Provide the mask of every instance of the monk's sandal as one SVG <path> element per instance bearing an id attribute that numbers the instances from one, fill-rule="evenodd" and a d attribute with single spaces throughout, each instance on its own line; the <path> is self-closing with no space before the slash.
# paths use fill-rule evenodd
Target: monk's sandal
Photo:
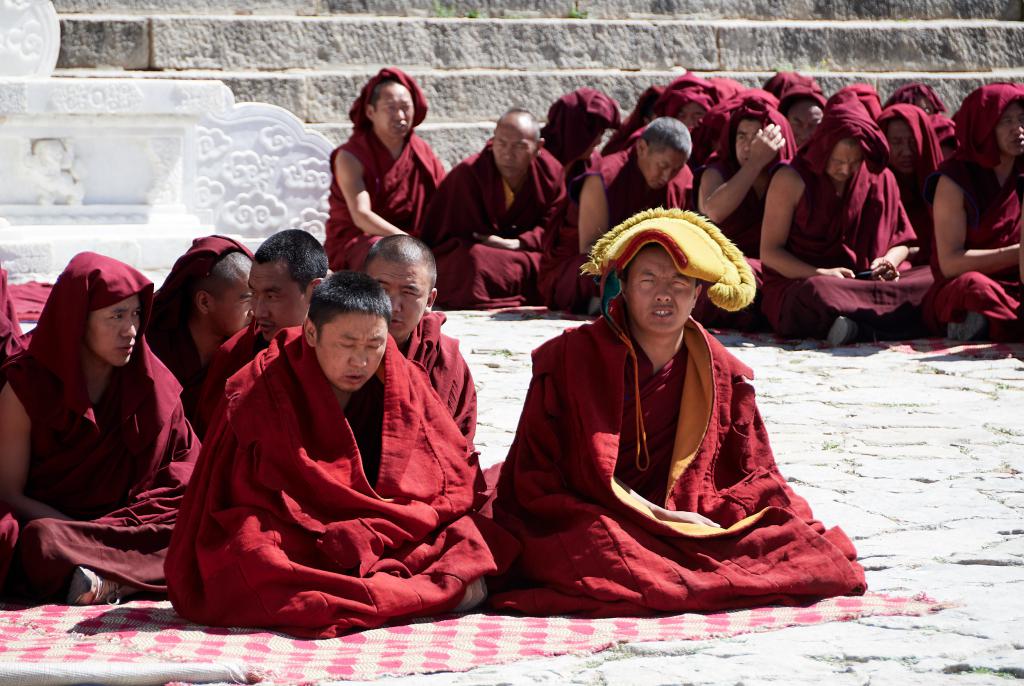
<path id="1" fill-rule="evenodd" d="M 111 580 L 101 577 L 93 571 L 87 568 L 79 566 L 75 568 L 72 576 L 66 601 L 68 605 L 78 606 L 104 604 L 118 604 L 123 597 L 135 590 Z"/>

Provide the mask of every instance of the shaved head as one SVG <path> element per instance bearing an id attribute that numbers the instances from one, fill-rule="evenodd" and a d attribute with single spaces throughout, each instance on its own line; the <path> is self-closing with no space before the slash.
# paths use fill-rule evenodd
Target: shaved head
<path id="1" fill-rule="evenodd" d="M 393 235 L 381 239 L 370 250 L 364 263 L 364 271 L 378 282 L 387 294 L 392 304 L 392 316 L 389 322 L 389 331 L 401 347 L 406 343 L 426 312 L 431 309 L 437 294 L 435 286 L 437 273 L 435 259 L 429 248 L 421 241 L 409 235 Z"/>
<path id="2" fill-rule="evenodd" d="M 506 128 L 514 130 L 521 135 L 521 137 L 536 141 L 540 141 L 540 126 L 535 117 L 527 110 L 520 108 L 512 108 L 500 117 L 495 128 Z"/>
<path id="3" fill-rule="evenodd" d="M 193 293 L 200 291 L 206 291 L 214 295 L 219 295 L 233 284 L 247 281 L 252 261 L 246 254 L 240 251 L 234 251 L 222 256 L 213 267 L 208 275 L 196 281 L 193 288 Z"/>
<path id="4" fill-rule="evenodd" d="M 535 117 L 529 112 L 523 109 L 514 108 L 509 110 L 498 120 L 491 145 L 495 164 L 504 182 L 515 192 L 521 188 L 529 174 L 531 166 L 543 147 L 543 140 L 540 136 L 540 127 Z"/>
<path id="5" fill-rule="evenodd" d="M 435 259 L 429 247 L 418 239 L 407 234 L 399 234 L 386 237 L 375 243 L 368 253 L 364 262 L 363 271 L 368 271 L 372 263 L 377 260 L 385 261 L 402 266 L 422 266 L 428 275 L 430 289 L 436 285 L 437 271 Z"/>

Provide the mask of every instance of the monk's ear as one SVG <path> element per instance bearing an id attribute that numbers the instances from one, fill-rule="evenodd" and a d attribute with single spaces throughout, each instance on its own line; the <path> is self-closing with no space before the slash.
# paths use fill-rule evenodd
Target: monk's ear
<path id="1" fill-rule="evenodd" d="M 194 307 L 199 314 L 204 315 L 208 314 L 211 311 L 213 298 L 211 294 L 207 291 L 201 289 L 196 291 L 193 300 Z"/>
<path id="2" fill-rule="evenodd" d="M 304 321 L 303 326 L 303 334 L 308 345 L 315 347 L 317 343 L 317 330 L 315 325 L 310 318 L 307 317 Z"/>
<path id="3" fill-rule="evenodd" d="M 317 285 L 319 285 L 324 279 L 320 277 L 316 277 L 310 281 L 306 288 L 304 292 L 304 296 L 307 300 L 311 299 L 313 291 Z"/>
<path id="4" fill-rule="evenodd" d="M 646 156 L 648 145 L 647 141 L 641 138 L 637 141 L 636 145 L 637 151 L 638 156 Z"/>
<path id="5" fill-rule="evenodd" d="M 431 311 L 434 303 L 436 299 L 438 292 L 436 288 L 433 288 L 430 293 L 427 300 L 426 305 L 426 311 Z"/>

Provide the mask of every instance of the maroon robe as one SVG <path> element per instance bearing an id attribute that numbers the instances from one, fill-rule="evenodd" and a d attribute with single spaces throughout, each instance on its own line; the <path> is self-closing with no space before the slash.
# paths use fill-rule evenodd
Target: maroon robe
<path id="1" fill-rule="evenodd" d="M 663 612 L 703 611 L 771 604 L 799 604 L 834 595 L 864 593 L 866 583 L 852 543 L 839 528 L 827 529 L 814 519 L 808 504 L 791 490 L 777 468 L 754 397 L 751 370 L 692 321 L 686 326 L 685 355 L 672 361 L 687 366 L 679 395 L 646 393 L 670 407 L 652 409 L 664 418 L 679 413 L 672 441 L 658 439 L 647 469 L 669 476 L 659 484 L 640 485 L 656 504 L 670 510 L 697 512 L 722 525 L 723 529 L 660 521 L 613 480 L 616 475 L 633 476 L 635 453 L 623 455 L 623 425 L 635 420 L 624 417 L 631 356 L 629 338 L 604 318 L 568 331 L 541 346 L 533 354 L 533 376 L 513 445 L 502 469 L 493 506 L 495 520 L 521 540 L 523 553 L 491 598 L 496 608 L 540 615 L 576 613 L 592 616 L 646 615 Z M 680 379 L 670 370 L 667 383 L 678 384 Z"/>
<path id="2" fill-rule="evenodd" d="M 427 373 L 436 392 L 449 411 L 459 429 L 472 446 L 475 435 L 477 412 L 477 399 L 474 382 L 469 368 L 459 349 L 459 344 L 457 340 L 442 333 L 441 328 L 446 320 L 446 314 L 438 312 L 426 312 L 412 333 L 404 348 L 403 352 L 408 359 L 420 365 Z"/>
<path id="3" fill-rule="evenodd" d="M 947 176 L 962 190 L 967 221 L 964 249 L 992 249 L 1018 244 L 1020 240 L 1021 201 L 1018 192 L 1019 179 L 1024 171 L 1024 159 L 1018 157 L 1013 171 L 1000 187 L 994 169 L 1001 158 L 993 131 L 1004 110 L 1015 101 L 1024 105 L 1024 87 L 1013 84 L 990 84 L 976 89 L 966 98 L 954 118 L 959 146 L 954 157 L 942 163 L 926 185 L 925 194 L 929 202 L 933 201 L 939 176 Z M 1015 265 L 998 273 L 988 274 L 972 271 L 947 280 L 939 270 L 937 255 L 933 254 L 932 267 L 936 280 L 925 301 L 925 321 L 934 333 L 943 335 L 948 323 L 963 321 L 968 311 L 984 315 L 989 322 L 989 338 L 998 341 L 1024 340 L 1024 323 L 1021 319 L 1022 290 L 1019 266 Z"/>
<path id="4" fill-rule="evenodd" d="M 209 275 L 212 268 L 225 256 L 234 252 L 242 252 L 252 260 L 252 252 L 236 240 L 227 237 L 214 235 L 195 239 L 190 249 L 177 260 L 161 287 L 154 295 L 153 313 L 146 335 L 150 348 L 175 376 L 182 388 L 181 398 L 186 417 L 195 425 L 200 394 L 208 367 L 202 364 L 188 325 L 192 306 L 192 290 L 195 283 Z"/>
<path id="5" fill-rule="evenodd" d="M 484 309 L 539 304 L 537 274 L 545 231 L 564 192 L 562 185 L 562 167 L 554 157 L 542 148 L 530 167 L 526 180 L 515 196 L 512 205 L 506 209 L 504 182 L 496 166 L 490 141 L 482 151 L 471 156 L 455 167 L 442 183 L 426 214 L 422 238 L 433 250 L 438 264 L 438 306 L 450 309 Z M 521 248 L 516 251 L 484 245 L 474 238 L 473 233 L 519 239 Z"/>
<path id="6" fill-rule="evenodd" d="M 951 145 L 956 149 L 959 145 L 956 132 L 956 126 L 953 120 L 944 114 L 936 113 L 931 118 L 934 131 L 941 145 Z"/>
<path id="7" fill-rule="evenodd" d="M 618 129 L 609 139 L 601 150 L 601 156 L 608 156 L 627 149 L 631 146 L 634 134 L 644 128 L 650 119 L 654 118 L 653 108 L 655 103 L 661 96 L 665 89 L 664 86 L 655 85 L 648 88 L 639 96 L 635 107 Z"/>
<path id="8" fill-rule="evenodd" d="M 679 118 L 683 109 L 687 104 L 694 103 L 709 111 L 716 103 L 717 92 L 713 84 L 702 78 L 696 76 L 691 73 L 687 73 L 672 81 L 654 103 L 653 112 L 656 117 L 668 117 Z"/>
<path id="9" fill-rule="evenodd" d="M 814 78 L 794 72 L 778 72 L 765 82 L 762 88 L 766 91 L 773 94 L 781 101 L 786 92 L 795 87 L 805 88 L 822 96 L 822 90 L 820 86 Z M 821 100 L 823 105 L 824 99 Z"/>
<path id="10" fill-rule="evenodd" d="M 852 92 L 834 96 L 820 125 L 789 166 L 800 175 L 806 187 L 795 209 L 786 246 L 792 255 L 816 268 L 846 267 L 858 273 L 869 269 L 871 262 L 896 246 L 915 243 L 915 233 L 901 203 L 897 181 L 887 166 L 888 144 L 881 130 Z M 920 304 L 932 281 L 928 268 L 920 267 L 902 271 L 898 281 L 862 280 L 823 275 L 791 280 L 765 267 L 762 310 L 774 330 L 782 336 L 824 338 L 837 316 L 848 316 L 867 329 L 863 332 L 882 338 L 905 338 L 918 334 L 920 326 Z M 864 161 L 848 181 L 842 195 L 838 195 L 825 169 L 835 144 L 849 137 L 859 142 Z"/>
<path id="11" fill-rule="evenodd" d="M 0 268 L 0 365 L 9 357 L 22 349 L 22 333 L 14 301 L 11 299 L 7 281 L 7 270 Z"/>
<path id="12" fill-rule="evenodd" d="M 130 266 L 94 253 L 81 253 L 71 260 L 56 284 L 26 350 L 10 358 L 2 368 L 3 380 L 14 390 L 31 420 L 30 461 L 24 495 L 56 508 L 72 520 L 42 518 L 19 525 L 8 507 L 0 502 L 0 559 L 7 556 L 16 543 L 16 560 L 7 588 L 45 599 L 63 592 L 76 565 L 88 567 L 103 577 L 146 591 L 165 592 L 163 561 L 181 499 L 200 446 L 184 416 L 176 379 L 149 349 L 143 334 L 152 311 L 152 283 Z M 81 367 L 81 350 L 89 312 L 117 303 L 138 293 L 144 313 L 129 363 L 114 370 L 108 387 L 97 404 L 90 401 Z"/>
<path id="13" fill-rule="evenodd" d="M 720 103 L 745 93 L 748 89 L 745 85 L 733 79 L 725 77 L 712 77 L 707 80 L 714 88 L 715 95 L 714 99 L 716 103 Z"/>
<path id="14" fill-rule="evenodd" d="M 947 109 L 938 94 L 929 85 L 919 82 L 911 82 L 896 89 L 885 103 L 884 108 L 887 109 L 894 104 L 904 104 L 917 105 L 919 101 L 923 99 L 929 102 L 935 114 L 945 113 Z"/>
<path id="15" fill-rule="evenodd" d="M 252 362 L 230 380 L 225 404 L 209 431 L 168 552 L 166 567 L 174 610 L 191 621 L 225 627 L 264 627 L 303 637 L 333 637 L 352 629 L 379 626 L 391 621 L 445 613 L 458 605 L 470 583 L 506 567 L 517 546 L 505 532 L 476 512 L 482 502 L 483 479 L 475 455 L 423 373 L 402 356 L 391 338 L 380 368 L 342 411 L 315 355 L 298 329 L 286 329 Z"/>
<path id="16" fill-rule="evenodd" d="M 257 331 L 255 319 L 250 325 L 230 338 L 215 353 L 208 366 L 203 385 L 200 391 L 193 426 L 198 436 L 203 439 L 207 428 L 211 425 L 216 411 L 224 396 L 224 390 L 228 379 L 235 373 L 251 361 L 259 351 L 267 347 L 267 343 L 258 330 Z"/>
<path id="17" fill-rule="evenodd" d="M 601 158 L 596 152 L 586 159 L 581 158 L 599 131 L 620 126 L 617 103 L 609 97 L 592 89 L 580 89 L 556 101 L 548 113 L 548 124 L 542 132 L 546 148 L 558 157 L 563 164 L 563 185 L 566 191 L 547 228 L 538 274 L 538 287 L 543 303 L 551 309 L 583 312 L 597 292 L 595 281 L 580 274 L 580 268 L 587 258 L 579 250 L 578 225 L 578 196 L 583 182 Z M 553 134 L 556 142 L 554 150 L 549 142 Z"/>
<path id="18" fill-rule="evenodd" d="M 701 292 L 692 316 L 706 326 L 751 331 L 765 328 L 766 322 L 761 314 L 760 291 L 763 285 L 763 271 L 759 257 L 762 219 L 764 214 L 765 196 L 759 196 L 752 185 L 741 202 L 728 217 L 716 224 L 744 255 L 753 272 L 758 293 L 754 303 L 738 312 L 728 312 L 713 305 L 708 298 L 706 290 Z M 735 138 L 740 122 L 746 119 L 757 119 L 763 127 L 774 123 L 781 128 L 786 144 L 769 165 L 788 162 L 797 151 L 790 123 L 782 114 L 759 98 L 751 98 L 743 101 L 731 111 L 727 126 L 723 126 L 716 152 L 707 165 L 695 174 L 693 197 L 699 198 L 701 180 L 706 169 L 715 169 L 727 183 L 741 168 L 735 152 Z"/>
<path id="19" fill-rule="evenodd" d="M 935 172 L 942 160 L 942 153 L 938 138 L 935 135 L 929 115 L 914 104 L 896 104 L 887 106 L 878 119 L 879 126 L 884 132 L 890 121 L 898 118 L 906 122 L 912 132 L 916 149 L 915 171 L 911 174 L 902 174 L 890 166 L 898 182 L 901 200 L 917 236 L 919 251 L 911 260 L 914 265 L 930 265 L 934 236 L 931 209 L 924 196 L 925 181 Z"/>
<path id="20" fill-rule="evenodd" d="M 398 81 L 411 92 L 414 107 L 413 128 L 422 123 L 427 113 L 427 101 L 417 83 L 398 69 L 389 68 L 382 70 L 365 85 L 348 113 L 355 127 L 349 140 L 334 151 L 330 158 L 332 174 L 337 156 L 342 149 L 357 159 L 363 167 L 363 182 L 369 195 L 373 212 L 409 234 L 418 236 L 426 209 L 444 175 L 443 166 L 429 145 L 411 131 L 399 157 L 395 159 L 372 130 L 372 123 L 366 118 L 365 109 L 376 85 L 386 79 Z M 355 224 L 337 180 L 332 178 L 329 197 L 330 210 L 326 228 L 325 248 L 332 270 L 347 269 L 361 270 L 370 247 L 382 237 L 367 234 Z"/>
<path id="21" fill-rule="evenodd" d="M 596 170 L 602 180 L 608 205 L 609 228 L 612 228 L 639 212 L 657 207 L 687 209 L 691 208 L 692 198 L 693 173 L 686 164 L 665 187 L 658 189 L 650 189 L 637 164 L 636 146 L 627 150 L 602 158 Z"/>
<path id="22" fill-rule="evenodd" d="M 840 102 L 843 95 L 847 93 L 853 93 L 872 119 L 877 121 L 882 111 L 881 100 L 877 92 L 871 85 L 864 83 L 857 83 L 844 87 L 831 96 L 826 103 L 825 107 L 826 111 L 835 102 Z"/>

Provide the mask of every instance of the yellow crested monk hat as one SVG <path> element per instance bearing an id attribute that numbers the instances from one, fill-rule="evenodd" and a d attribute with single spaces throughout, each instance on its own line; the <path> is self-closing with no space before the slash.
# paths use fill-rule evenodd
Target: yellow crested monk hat
<path id="1" fill-rule="evenodd" d="M 709 284 L 707 294 L 711 302 L 719 308 L 732 312 L 743 309 L 753 302 L 756 291 L 754 276 L 741 251 L 708 219 L 694 212 L 675 209 L 656 208 L 636 214 L 610 230 L 592 247 L 588 262 L 582 266 L 581 273 L 599 278 L 602 295 L 602 312 L 607 315 L 609 302 L 621 292 L 618 272 L 628 264 L 644 246 L 654 243 L 663 247 L 673 259 L 676 269 L 682 274 Z"/>

